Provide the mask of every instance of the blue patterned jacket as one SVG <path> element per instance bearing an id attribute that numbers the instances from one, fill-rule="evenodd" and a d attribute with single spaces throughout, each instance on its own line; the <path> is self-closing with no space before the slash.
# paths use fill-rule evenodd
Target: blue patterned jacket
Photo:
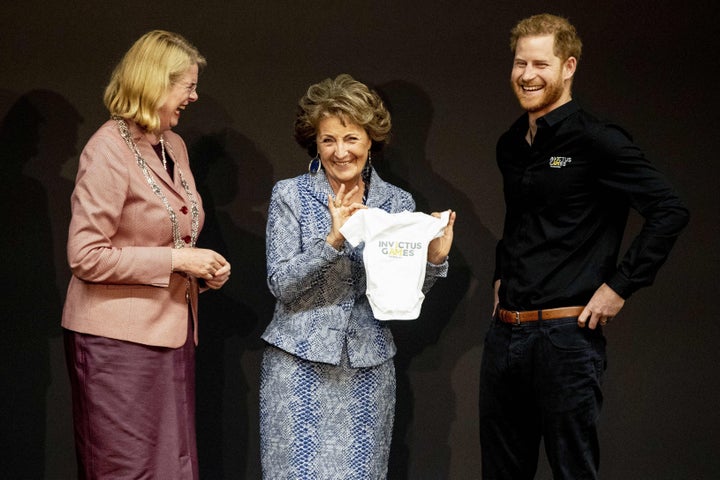
<path id="1" fill-rule="evenodd" d="M 332 191 L 323 170 L 314 175 L 307 174 L 278 182 L 273 189 L 269 211 L 266 235 L 268 286 L 277 300 L 273 318 L 262 337 L 267 342 L 306 360 L 338 365 L 345 346 L 352 367 L 363 367 L 379 365 L 394 356 L 396 349 L 390 330 L 386 324 L 375 319 L 365 294 L 366 280 L 362 259 L 364 243 L 353 248 L 346 242 L 341 251 L 337 251 L 325 241 L 331 227 L 331 219 L 327 205 L 327 197 Z M 382 180 L 373 169 L 366 205 L 390 212 L 415 211 L 415 202 L 409 193 Z M 426 275 L 423 291 L 427 292 L 438 277 L 447 276 L 448 261 L 440 265 L 427 264 Z"/>

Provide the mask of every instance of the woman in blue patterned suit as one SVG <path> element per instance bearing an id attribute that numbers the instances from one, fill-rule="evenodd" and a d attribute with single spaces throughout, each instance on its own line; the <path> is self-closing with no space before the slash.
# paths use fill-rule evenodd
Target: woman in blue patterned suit
<path id="1" fill-rule="evenodd" d="M 312 157 L 307 174 L 278 182 L 273 189 L 267 227 L 267 263 L 269 288 L 277 299 L 274 317 L 262 337 L 269 344 L 264 353 L 261 374 L 261 447 L 263 474 L 265 479 L 380 479 L 386 477 L 395 405 L 395 372 L 392 358 L 396 350 L 389 327 L 375 319 L 365 294 L 366 282 L 361 245 L 353 249 L 339 232 L 344 223 L 358 208 L 377 207 L 391 213 L 414 210 L 416 204 L 409 193 L 382 180 L 371 166 L 371 152 L 381 149 L 391 131 L 390 115 L 378 94 L 346 74 L 312 85 L 300 100 L 295 125 L 295 139 Z M 447 257 L 453 238 L 454 211 L 443 236 L 430 242 L 423 291 L 427 292 L 438 277 L 445 277 L 448 268 Z"/>

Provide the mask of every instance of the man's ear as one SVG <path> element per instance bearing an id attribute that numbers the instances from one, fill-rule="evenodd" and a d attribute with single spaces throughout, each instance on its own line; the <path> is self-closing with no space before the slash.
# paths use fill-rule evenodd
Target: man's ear
<path id="1" fill-rule="evenodd" d="M 577 59 L 571 55 L 564 63 L 563 68 L 563 79 L 568 80 L 572 79 L 576 70 L 577 64 Z"/>

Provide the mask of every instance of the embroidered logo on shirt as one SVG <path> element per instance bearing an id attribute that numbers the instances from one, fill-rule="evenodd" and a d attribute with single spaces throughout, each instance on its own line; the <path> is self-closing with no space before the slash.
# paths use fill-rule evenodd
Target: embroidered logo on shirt
<path id="1" fill-rule="evenodd" d="M 570 157 L 566 157 L 552 156 L 554 157 L 550 157 L 549 164 L 550 168 L 561 168 L 572 162 L 572 160 Z"/>

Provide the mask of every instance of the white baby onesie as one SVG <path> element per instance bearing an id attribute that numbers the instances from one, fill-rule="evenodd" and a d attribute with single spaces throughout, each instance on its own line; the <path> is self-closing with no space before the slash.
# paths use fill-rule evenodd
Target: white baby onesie
<path id="1" fill-rule="evenodd" d="M 391 214 L 377 207 L 356 211 L 339 230 L 353 247 L 365 241 L 363 256 L 367 282 L 366 294 L 375 317 L 379 320 L 412 320 L 418 317 L 425 297 L 422 291 L 426 269 L 428 243 L 433 239 L 442 236 L 449 219 L 449 211 L 442 212 L 440 219 L 420 212 L 403 212 Z"/>

